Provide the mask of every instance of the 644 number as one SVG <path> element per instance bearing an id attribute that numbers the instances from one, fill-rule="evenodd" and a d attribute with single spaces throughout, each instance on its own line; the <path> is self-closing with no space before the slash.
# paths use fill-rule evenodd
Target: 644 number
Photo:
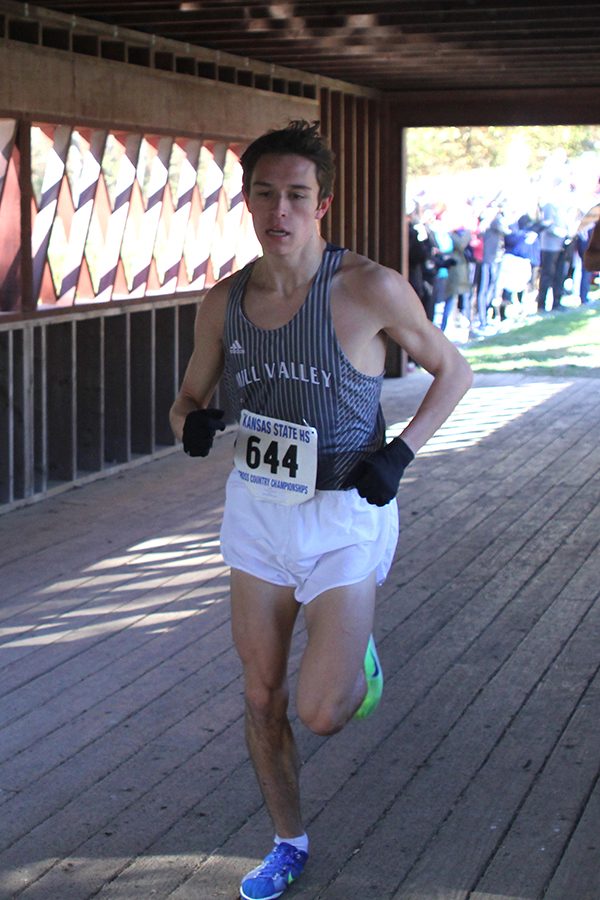
<path id="1" fill-rule="evenodd" d="M 289 471 L 289 477 L 295 478 L 298 470 L 297 453 L 299 447 L 295 444 L 290 444 L 281 461 L 279 458 L 279 445 L 277 441 L 271 441 L 262 455 L 260 445 L 261 441 L 260 437 L 253 435 L 248 438 L 246 450 L 246 463 L 250 469 L 257 469 L 263 463 L 269 466 L 271 473 L 275 476 L 278 472 L 280 467 L 285 468 Z"/>

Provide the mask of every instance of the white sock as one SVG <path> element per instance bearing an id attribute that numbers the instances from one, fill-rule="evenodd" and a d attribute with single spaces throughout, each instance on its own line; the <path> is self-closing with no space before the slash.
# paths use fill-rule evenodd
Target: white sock
<path id="1" fill-rule="evenodd" d="M 287 837 L 283 838 L 276 834 L 274 840 L 275 846 L 283 842 L 289 844 L 302 851 L 308 853 L 309 845 L 309 840 L 306 832 L 299 836 L 292 838 Z"/>

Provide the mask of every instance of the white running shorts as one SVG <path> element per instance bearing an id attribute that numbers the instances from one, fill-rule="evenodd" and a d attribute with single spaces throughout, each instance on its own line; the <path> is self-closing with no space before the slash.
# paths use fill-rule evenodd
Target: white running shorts
<path id="1" fill-rule="evenodd" d="M 397 503 L 393 501 L 381 508 L 370 504 L 354 489 L 343 491 L 317 491 L 315 497 L 302 504 L 287 506 L 257 499 L 247 488 L 241 479 L 238 471 L 234 468 L 227 482 L 225 507 L 221 531 L 221 552 L 228 565 L 273 584 L 293 587 L 298 603 L 307 603 L 328 589 L 360 582 L 375 572 L 378 585 L 384 581 L 390 568 L 398 540 L 399 520 Z"/>

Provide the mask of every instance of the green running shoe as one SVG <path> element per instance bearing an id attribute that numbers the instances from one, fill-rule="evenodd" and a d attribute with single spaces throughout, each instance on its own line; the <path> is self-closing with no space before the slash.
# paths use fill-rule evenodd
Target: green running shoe
<path id="1" fill-rule="evenodd" d="M 367 647 L 364 665 L 365 675 L 367 686 L 367 692 L 360 706 L 354 715 L 354 718 L 361 720 L 367 717 L 373 713 L 379 704 L 383 690 L 383 675 L 373 636 L 371 634 Z"/>

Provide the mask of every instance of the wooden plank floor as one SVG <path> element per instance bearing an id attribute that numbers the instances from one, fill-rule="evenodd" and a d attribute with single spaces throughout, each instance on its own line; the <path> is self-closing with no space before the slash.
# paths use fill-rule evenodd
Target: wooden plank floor
<path id="1" fill-rule="evenodd" d="M 306 873 L 289 892 L 290 899 L 455 900 L 599 900 L 600 549 L 600 380 L 482 376 L 452 419 L 409 469 L 400 491 L 402 537 L 390 578 L 379 591 L 376 632 L 386 679 L 384 702 L 374 717 L 326 740 L 298 727 L 306 813 L 313 851 Z M 229 635 L 227 574 L 218 552 L 218 530 L 234 435 L 226 433 L 206 461 L 190 460 L 181 452 L 0 517 L 0 897 L 209 900 L 236 897 L 240 877 L 268 848 L 271 832 L 246 755 L 243 738 L 240 670 Z M 390 425 L 411 415 L 430 380 L 418 373 L 385 383 L 385 410 Z M 292 650 L 294 671 L 304 642 L 301 624 Z"/>

